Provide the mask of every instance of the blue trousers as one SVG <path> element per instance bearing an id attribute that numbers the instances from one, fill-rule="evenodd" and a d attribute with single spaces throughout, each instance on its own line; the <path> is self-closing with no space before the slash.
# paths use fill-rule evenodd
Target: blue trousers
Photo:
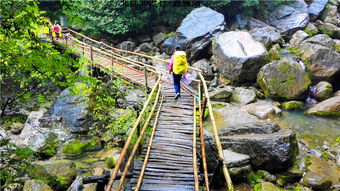
<path id="1" fill-rule="evenodd" d="M 182 75 L 178 75 L 174 73 L 173 72 L 174 87 L 176 94 L 179 93 L 180 93 L 180 82 Z"/>

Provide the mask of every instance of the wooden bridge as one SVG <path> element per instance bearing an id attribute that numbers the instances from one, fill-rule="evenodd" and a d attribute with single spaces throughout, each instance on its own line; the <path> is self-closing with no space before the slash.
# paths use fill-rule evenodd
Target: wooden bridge
<path id="1" fill-rule="evenodd" d="M 167 71 L 145 63 L 127 58 L 126 55 L 132 55 L 161 62 L 168 63 L 168 61 L 145 55 L 116 48 L 90 38 L 72 30 L 69 31 L 64 39 L 60 39 L 56 41 L 76 50 L 80 54 L 88 58 L 92 63 L 91 67 L 95 66 L 104 69 L 140 86 L 145 87 L 149 95 L 130 133 L 115 167 L 112 171 L 110 179 L 106 187 L 106 191 L 114 190 L 118 191 L 123 190 L 171 191 L 210 190 L 205 154 L 204 138 L 203 131 L 203 118 L 206 105 L 209 110 L 209 114 L 212 122 L 214 138 L 218 149 L 218 154 L 221 159 L 224 159 L 222 148 L 218 136 L 214 118 L 208 94 L 206 83 L 199 69 L 189 67 L 189 70 L 195 70 L 198 74 L 201 80 L 196 80 L 198 83 L 198 95 L 190 91 L 182 84 L 181 97 L 175 101 L 174 94 L 173 83 L 165 80 L 163 76 Z M 150 124 L 152 123 L 151 135 L 138 158 L 143 158 L 143 160 L 136 160 L 136 155 L 143 139 L 147 139 L 143 136 Z M 228 190 L 233 190 L 232 183 L 227 168 L 226 164 L 222 164 L 223 172 Z M 138 138 L 131 151 L 131 142 L 132 138 L 138 131 Z M 125 180 L 130 168 L 133 168 L 133 176 L 128 182 Z M 145 122 L 141 124 L 142 117 L 145 117 L 148 106 L 152 106 Z M 197 157 L 197 153 L 198 147 L 201 152 L 201 156 L 200 163 Z M 199 173 L 199 164 L 201 164 L 202 173 Z M 117 182 L 117 176 L 120 172 L 120 180 Z"/>

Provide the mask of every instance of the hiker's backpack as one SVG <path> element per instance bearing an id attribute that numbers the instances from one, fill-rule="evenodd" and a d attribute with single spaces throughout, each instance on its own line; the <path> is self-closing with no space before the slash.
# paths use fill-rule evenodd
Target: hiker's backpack
<path id="1" fill-rule="evenodd" d="M 188 63 L 186 57 L 186 53 L 183 51 L 176 51 L 174 54 L 173 71 L 174 73 L 178 75 L 182 75 L 186 73 L 187 73 L 188 67 Z"/>

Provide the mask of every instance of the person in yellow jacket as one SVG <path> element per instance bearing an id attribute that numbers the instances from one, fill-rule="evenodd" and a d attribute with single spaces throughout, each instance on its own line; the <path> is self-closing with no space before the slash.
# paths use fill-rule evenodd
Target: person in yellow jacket
<path id="1" fill-rule="evenodd" d="M 180 85 L 180 81 L 183 74 L 187 73 L 188 67 L 188 63 L 186 58 L 186 54 L 183 50 L 182 52 L 180 46 L 176 46 L 176 48 L 174 54 L 172 55 L 168 69 L 170 74 L 172 73 L 173 75 L 174 87 L 176 95 L 175 94 L 175 99 L 179 99 L 177 98 L 180 97 L 180 93 L 181 89 Z"/>

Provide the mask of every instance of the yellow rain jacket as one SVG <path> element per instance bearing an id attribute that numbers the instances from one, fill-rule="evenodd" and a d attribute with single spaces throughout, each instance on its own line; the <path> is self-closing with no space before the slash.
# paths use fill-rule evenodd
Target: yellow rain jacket
<path id="1" fill-rule="evenodd" d="M 174 73 L 178 75 L 182 75 L 186 73 L 187 73 L 188 67 L 188 63 L 186 57 L 186 53 L 183 51 L 176 51 L 174 54 L 173 71 Z"/>

